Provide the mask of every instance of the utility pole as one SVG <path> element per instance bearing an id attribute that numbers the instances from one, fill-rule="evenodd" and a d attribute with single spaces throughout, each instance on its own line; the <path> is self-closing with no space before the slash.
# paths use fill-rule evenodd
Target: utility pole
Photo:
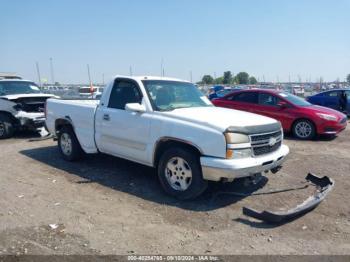
<path id="1" fill-rule="evenodd" d="M 40 75 L 39 64 L 40 63 L 36 62 L 36 67 L 39 83 L 40 89 L 42 90 L 41 76 Z"/>
<path id="2" fill-rule="evenodd" d="M 54 73 L 53 64 L 53 60 L 51 56 L 49 60 L 50 60 L 50 67 L 51 75 L 51 79 L 53 86 L 55 84 Z"/>
<path id="3" fill-rule="evenodd" d="M 104 72 L 102 75 L 102 85 L 104 85 Z"/>

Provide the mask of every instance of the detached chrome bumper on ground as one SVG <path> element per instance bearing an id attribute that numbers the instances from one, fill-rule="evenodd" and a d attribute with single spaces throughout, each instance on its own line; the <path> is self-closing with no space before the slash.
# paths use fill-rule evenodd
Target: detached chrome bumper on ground
<path id="1" fill-rule="evenodd" d="M 334 181 L 330 178 L 326 176 L 321 178 L 310 173 L 309 173 L 305 179 L 313 184 L 317 187 L 315 194 L 306 199 L 303 203 L 289 210 L 283 211 L 274 212 L 268 211 L 264 211 L 260 212 L 243 206 L 243 214 L 269 223 L 282 223 L 292 219 L 300 216 L 312 210 L 319 205 L 329 192 L 333 189 L 334 185 Z"/>
<path id="2" fill-rule="evenodd" d="M 288 146 L 282 145 L 279 149 L 271 153 L 262 156 L 249 158 L 239 159 L 225 159 L 209 157 L 201 157 L 200 160 L 202 168 L 203 178 L 207 180 L 215 181 L 219 181 L 223 178 L 230 180 L 232 180 L 236 178 L 253 176 L 253 175 L 276 168 L 281 165 L 284 161 L 289 152 Z"/>

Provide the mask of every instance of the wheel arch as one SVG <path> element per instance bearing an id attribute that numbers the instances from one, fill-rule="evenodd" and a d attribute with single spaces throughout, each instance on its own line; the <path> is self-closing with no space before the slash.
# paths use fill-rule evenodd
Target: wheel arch
<path id="1" fill-rule="evenodd" d="M 14 123 L 12 124 L 16 124 L 18 120 L 15 116 L 12 116 L 14 115 L 10 112 L 2 110 L 0 110 L 0 115 L 4 115 L 8 117 L 9 117 L 9 119 Z"/>
<path id="2" fill-rule="evenodd" d="M 74 126 L 71 119 L 68 116 L 64 118 L 59 118 L 55 120 L 55 133 L 58 134 L 63 127 L 68 126 L 72 128 L 74 132 Z"/>
<path id="3" fill-rule="evenodd" d="M 153 160 L 152 162 L 154 167 L 158 167 L 157 166 L 162 155 L 168 148 L 175 147 L 179 147 L 188 149 L 192 151 L 199 156 L 204 154 L 200 147 L 188 141 L 176 138 L 170 137 L 163 137 L 159 139 L 158 139 L 156 143 L 153 155 Z"/>

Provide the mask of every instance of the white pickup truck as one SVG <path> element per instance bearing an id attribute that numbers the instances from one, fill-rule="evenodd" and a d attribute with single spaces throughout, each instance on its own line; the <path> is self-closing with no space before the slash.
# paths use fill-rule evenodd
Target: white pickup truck
<path id="1" fill-rule="evenodd" d="M 208 99 L 190 82 L 177 79 L 161 77 L 133 77 L 117 76 L 104 90 L 100 101 L 86 100 L 70 100 L 48 99 L 46 106 L 46 124 L 49 131 L 57 136 L 59 149 L 64 159 L 71 161 L 78 159 L 84 153 L 92 154 L 100 152 L 123 158 L 156 168 L 160 182 L 166 192 L 180 199 L 189 199 L 197 197 L 206 189 L 208 181 L 232 181 L 236 178 L 253 176 L 268 170 L 277 171 L 289 153 L 289 148 L 283 144 L 283 133 L 280 123 L 273 119 L 242 111 L 214 107 Z"/>

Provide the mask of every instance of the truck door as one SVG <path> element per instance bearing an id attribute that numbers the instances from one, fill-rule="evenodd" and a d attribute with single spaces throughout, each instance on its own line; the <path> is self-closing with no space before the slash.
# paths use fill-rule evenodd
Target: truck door
<path id="1" fill-rule="evenodd" d="M 95 121 L 96 125 L 96 143 L 100 151 L 109 154 L 125 158 L 131 159 L 135 161 L 147 164 L 147 146 L 149 142 L 150 130 L 150 114 L 146 112 L 142 113 L 126 111 L 124 106 L 128 103 L 142 103 L 143 99 L 141 91 L 137 82 L 127 79 L 116 79 L 111 91 L 108 103 L 99 106 L 96 113 L 96 117 Z"/>

